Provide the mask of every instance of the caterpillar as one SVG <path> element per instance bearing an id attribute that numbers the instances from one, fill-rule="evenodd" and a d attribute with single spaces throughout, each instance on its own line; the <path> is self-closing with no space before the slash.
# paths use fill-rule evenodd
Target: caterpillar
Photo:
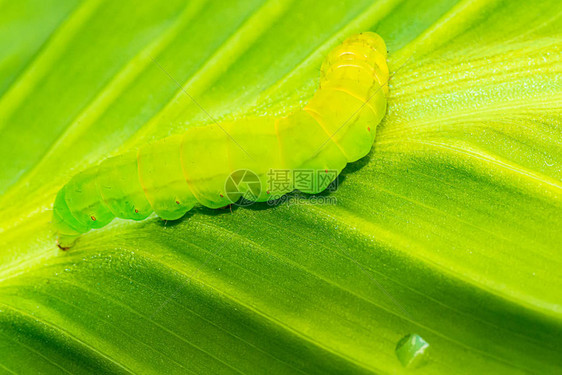
<path id="1" fill-rule="evenodd" d="M 312 170 L 316 174 L 335 172 L 320 182 L 304 189 L 298 188 L 305 193 L 319 193 L 327 187 L 348 163 L 354 162 L 368 154 L 374 142 L 376 127 L 385 115 L 388 92 L 389 73 L 386 61 L 387 51 L 383 40 L 377 33 L 365 32 L 350 37 L 329 52 L 322 65 L 319 88 L 304 107 L 282 117 L 266 116 L 228 121 L 189 129 L 182 134 L 168 137 L 126 153 L 108 158 L 99 164 L 75 175 L 57 194 L 53 209 L 53 220 L 59 248 L 69 247 L 82 233 L 108 225 L 115 218 L 145 220 L 153 211 L 163 220 L 177 220 L 197 204 L 210 208 L 221 208 L 233 203 L 238 197 L 227 194 L 225 190 L 234 171 L 250 171 L 254 172 L 256 190 L 252 201 L 263 202 L 295 190 L 294 182 L 272 186 L 268 181 L 271 170 L 284 170 L 291 174 L 298 170 Z"/>

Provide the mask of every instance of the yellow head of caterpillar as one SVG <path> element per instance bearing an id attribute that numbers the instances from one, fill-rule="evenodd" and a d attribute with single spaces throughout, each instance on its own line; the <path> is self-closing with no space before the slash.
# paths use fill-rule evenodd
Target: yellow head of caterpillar
<path id="1" fill-rule="evenodd" d="M 347 39 L 351 43 L 356 41 L 367 44 L 371 48 L 381 54 L 386 58 L 387 56 L 387 50 L 386 45 L 382 37 L 376 33 L 372 32 L 362 32 L 364 33 L 357 34 Z"/>
<path id="2" fill-rule="evenodd" d="M 386 60 L 387 53 L 386 46 L 382 37 L 375 33 L 371 32 L 363 32 L 349 37 L 329 53 L 321 68 L 321 81 L 320 86 L 325 87 L 333 84 L 340 85 L 341 81 L 351 81 L 365 87 L 368 91 L 374 83 L 379 87 L 386 96 L 388 96 L 388 84 L 389 72 Z"/>

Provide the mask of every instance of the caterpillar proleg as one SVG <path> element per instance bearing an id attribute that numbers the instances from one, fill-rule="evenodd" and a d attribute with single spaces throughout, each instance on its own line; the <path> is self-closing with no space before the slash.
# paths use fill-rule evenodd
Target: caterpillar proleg
<path id="1" fill-rule="evenodd" d="M 184 134 L 172 136 L 144 146 L 135 151 L 109 158 L 98 165 L 77 174 L 58 192 L 53 209 L 53 221 L 59 240 L 59 246 L 68 246 L 82 233 L 108 225 L 115 217 L 143 221 L 154 211 L 163 220 L 177 220 L 197 204 L 212 208 L 220 208 L 233 203 L 237 198 L 225 191 L 225 181 L 237 185 L 235 171 L 253 171 L 254 183 L 245 186 L 256 187 L 252 200 L 260 203 L 295 190 L 294 183 L 272 186 L 267 181 L 271 170 L 286 170 L 292 173 L 297 170 L 310 170 L 320 173 L 334 171 L 329 177 L 306 189 L 300 188 L 304 193 L 317 193 L 323 191 L 349 162 L 353 162 L 367 155 L 373 145 L 376 127 L 385 115 L 387 102 L 389 73 L 386 61 L 386 45 L 378 34 L 367 32 L 350 37 L 330 52 L 322 65 L 319 88 L 306 106 L 283 117 L 268 116 L 242 119 L 188 129 Z"/>

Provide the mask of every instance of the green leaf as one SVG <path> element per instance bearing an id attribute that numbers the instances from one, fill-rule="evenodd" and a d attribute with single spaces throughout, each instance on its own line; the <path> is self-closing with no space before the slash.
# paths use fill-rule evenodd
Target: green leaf
<path id="1" fill-rule="evenodd" d="M 241 1 L 157 1 L 0 0 L 0 373 L 255 373 L 410 373 L 400 365 L 407 348 L 395 353 L 396 344 L 409 333 L 413 342 L 430 344 L 425 364 L 414 370 L 417 374 L 561 373 L 562 361 L 562 4 L 557 0 L 530 2 L 481 0 Z M 377 31 L 387 42 L 392 75 L 389 108 L 370 156 L 345 168 L 338 191 L 271 206 L 263 204 L 229 210 L 195 209 L 178 222 L 163 222 L 155 217 L 142 222 L 117 221 L 103 229 L 87 233 L 67 253 L 57 249 L 49 220 L 55 193 L 72 175 L 114 154 L 213 120 L 267 113 L 287 113 L 307 101 L 317 87 L 320 63 L 329 50 L 350 34 L 367 30 Z M 184 94 L 173 80 L 177 80 L 198 104 Z"/>

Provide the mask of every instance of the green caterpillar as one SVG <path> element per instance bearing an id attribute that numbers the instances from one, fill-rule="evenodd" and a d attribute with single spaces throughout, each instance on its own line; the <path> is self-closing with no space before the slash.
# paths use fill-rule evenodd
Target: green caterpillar
<path id="1" fill-rule="evenodd" d="M 280 187 L 268 186 L 267 177 L 270 170 L 289 170 L 337 171 L 335 175 L 302 192 L 315 193 L 323 191 L 347 164 L 363 157 L 371 150 L 375 136 L 375 129 L 385 115 L 389 73 L 386 61 L 387 50 L 384 41 L 378 34 L 367 32 L 350 37 L 330 52 L 322 65 L 319 89 L 306 106 L 284 117 L 256 117 L 188 129 L 184 134 L 168 137 L 135 151 L 109 158 L 98 165 L 75 175 L 58 193 L 53 208 L 53 221 L 61 248 L 72 243 L 82 233 L 105 226 L 115 218 L 145 220 L 153 211 L 164 220 L 179 219 L 197 203 L 210 208 L 224 207 L 235 202 L 225 192 L 225 182 L 234 170 L 252 170 L 258 177 L 261 188 L 253 200 L 263 202 L 294 190 L 295 186 L 291 184 Z"/>

